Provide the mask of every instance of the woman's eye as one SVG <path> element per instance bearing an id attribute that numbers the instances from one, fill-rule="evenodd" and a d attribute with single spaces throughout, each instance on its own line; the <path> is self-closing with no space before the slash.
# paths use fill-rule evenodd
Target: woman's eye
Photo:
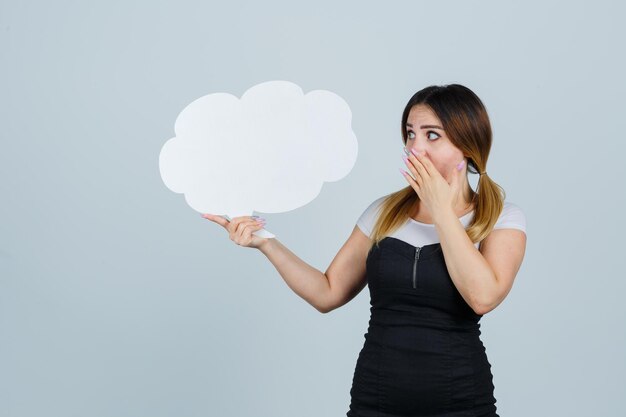
<path id="1" fill-rule="evenodd" d="M 430 133 L 437 135 L 437 137 L 435 139 L 439 138 L 439 136 L 436 132 L 432 131 L 428 131 L 427 134 L 428 135 L 432 134 Z"/>
<path id="2" fill-rule="evenodd" d="M 439 138 L 440 136 L 439 134 L 433 131 L 428 131 L 427 133 L 427 137 L 433 141 Z M 415 137 L 415 135 L 413 131 L 408 131 L 407 134 L 409 139 L 414 139 Z M 437 136 L 433 138 L 432 138 L 428 135 L 433 134 Z"/>

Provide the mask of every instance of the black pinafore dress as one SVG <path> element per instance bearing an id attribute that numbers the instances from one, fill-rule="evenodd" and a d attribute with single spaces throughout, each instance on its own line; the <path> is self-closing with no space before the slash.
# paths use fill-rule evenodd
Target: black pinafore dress
<path id="1" fill-rule="evenodd" d="M 482 416 L 498 417 L 495 404 L 493 379 L 485 348 L 480 338 L 480 317 L 469 306 L 455 287 L 448 272 L 440 242 L 417 247 L 395 237 L 386 237 L 370 250 L 366 261 L 368 286 L 370 292 L 371 316 L 363 347 L 358 356 L 350 392 L 351 400 L 347 417 L 367 417 L 434 416 L 459 417 Z"/>

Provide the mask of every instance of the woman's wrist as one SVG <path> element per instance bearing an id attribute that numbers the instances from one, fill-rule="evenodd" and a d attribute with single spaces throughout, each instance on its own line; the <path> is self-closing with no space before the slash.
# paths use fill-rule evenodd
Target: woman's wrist
<path id="1" fill-rule="evenodd" d="M 267 238 L 266 240 L 257 247 L 257 249 L 267 256 L 269 252 L 267 251 L 271 250 L 271 248 L 275 242 L 275 238 Z"/>

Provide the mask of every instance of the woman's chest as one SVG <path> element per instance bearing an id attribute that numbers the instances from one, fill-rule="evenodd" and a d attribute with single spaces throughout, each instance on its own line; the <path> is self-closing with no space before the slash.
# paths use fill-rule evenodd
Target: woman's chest
<path id="1" fill-rule="evenodd" d="M 379 247 L 374 246 L 370 252 L 366 261 L 367 280 L 370 290 L 383 289 L 405 289 L 428 295 L 457 298 L 459 294 L 448 272 L 441 246 L 437 243 L 416 247 L 396 238 L 388 237 L 379 242 Z"/>

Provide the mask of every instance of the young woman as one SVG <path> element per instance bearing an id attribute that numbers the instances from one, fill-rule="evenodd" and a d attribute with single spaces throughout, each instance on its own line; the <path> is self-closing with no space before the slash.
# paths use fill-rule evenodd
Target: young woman
<path id="1" fill-rule="evenodd" d="M 526 220 L 523 212 L 515 203 L 505 201 L 505 191 L 487 176 L 486 166 L 492 141 L 490 122 L 484 104 L 470 89 L 458 84 L 426 87 L 412 96 L 403 112 L 401 125 L 406 171 L 401 172 L 409 185 L 405 189 L 378 198 L 361 214 L 351 235 L 324 273 L 305 263 L 277 240 L 260 238 L 251 234 L 264 226 L 249 215 L 229 220 L 208 214 L 202 216 L 223 226 L 237 245 L 257 248 L 267 256 L 291 289 L 321 312 L 327 313 L 349 302 L 367 285 L 371 296 L 371 316 L 363 347 L 359 354 L 353 377 L 348 417 L 395 416 L 497 416 L 491 367 L 480 334 L 480 318 L 498 306 L 509 293 L 524 256 L 526 243 Z M 469 184 L 468 172 L 480 174 L 476 193 Z"/>

